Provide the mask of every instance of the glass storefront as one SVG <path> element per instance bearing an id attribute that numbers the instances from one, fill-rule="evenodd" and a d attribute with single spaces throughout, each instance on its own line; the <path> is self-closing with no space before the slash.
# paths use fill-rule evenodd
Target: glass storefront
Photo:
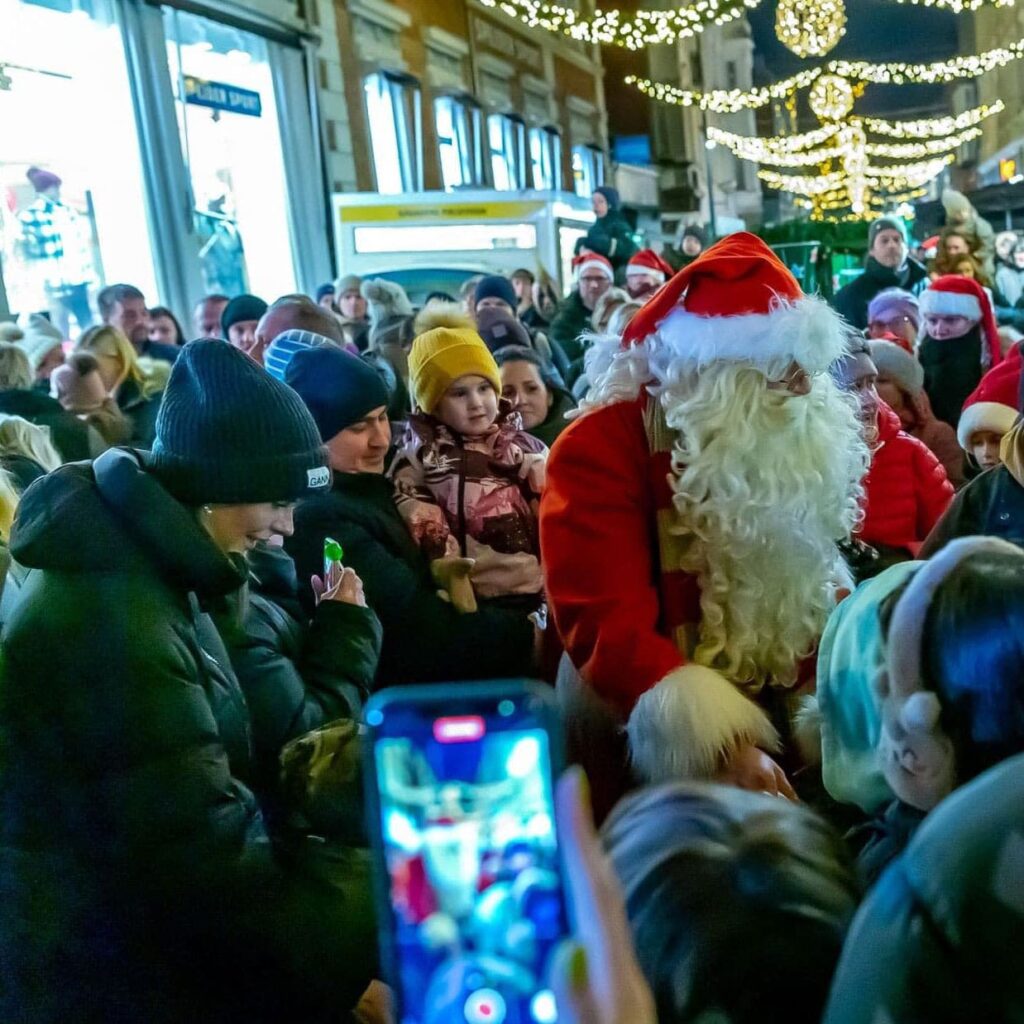
<path id="1" fill-rule="evenodd" d="M 296 291 L 295 275 L 279 258 L 289 248 L 287 196 L 279 126 L 266 43 L 261 37 L 176 9 L 164 7 L 164 22 L 169 66 L 183 153 L 189 173 L 195 206 L 193 213 L 204 285 L 207 293 L 274 295 Z"/>
<path id="2" fill-rule="evenodd" d="M 96 293 L 107 284 L 125 282 L 139 286 L 151 304 L 168 304 L 183 320 L 202 293 L 252 291 L 269 299 L 313 286 L 330 273 L 323 180 L 311 146 L 319 131 L 310 105 L 301 46 L 218 22 L 212 0 L 200 15 L 170 2 L 160 9 L 132 0 L 0 0 L 0 316 L 43 311 L 72 339 L 96 317 Z M 177 197 L 185 191 L 192 201 L 192 215 Z"/>
<path id="3" fill-rule="evenodd" d="M 94 318 L 96 292 L 107 283 L 129 280 L 156 300 L 155 272 L 145 210 L 144 187 L 123 43 L 108 3 L 36 3 L 0 0 L 0 65 L 8 82 L 0 91 L 0 262 L 8 309 L 13 313 L 46 312 L 66 335 L 77 336 Z"/>

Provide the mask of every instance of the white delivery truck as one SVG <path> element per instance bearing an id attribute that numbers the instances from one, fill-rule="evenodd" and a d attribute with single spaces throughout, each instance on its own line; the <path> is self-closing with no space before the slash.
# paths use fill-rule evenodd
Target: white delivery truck
<path id="1" fill-rule="evenodd" d="M 509 273 L 522 266 L 540 277 L 544 271 L 563 294 L 572 286 L 571 263 L 576 242 L 595 220 L 589 201 L 570 193 L 529 191 L 515 193 L 483 190 L 459 192 L 424 192 L 390 196 L 376 193 L 333 194 L 332 201 L 339 276 L 382 277 L 402 284 L 414 304 L 421 304 L 430 292 L 441 291 L 456 295 L 464 279 L 479 273 Z"/>

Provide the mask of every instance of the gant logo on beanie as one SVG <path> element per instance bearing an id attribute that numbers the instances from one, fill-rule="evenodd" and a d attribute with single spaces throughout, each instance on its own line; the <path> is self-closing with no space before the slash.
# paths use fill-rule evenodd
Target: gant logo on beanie
<path id="1" fill-rule="evenodd" d="M 329 485 L 331 480 L 331 476 L 330 469 L 326 466 L 323 466 L 307 470 L 307 476 L 308 486 L 311 490 L 325 487 Z"/>

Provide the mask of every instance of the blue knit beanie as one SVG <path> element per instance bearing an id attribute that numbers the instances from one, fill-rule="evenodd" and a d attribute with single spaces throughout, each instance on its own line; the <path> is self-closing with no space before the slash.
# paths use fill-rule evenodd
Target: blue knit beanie
<path id="1" fill-rule="evenodd" d="M 373 410 L 388 404 L 389 396 L 380 374 L 361 359 L 335 347 L 304 348 L 295 353 L 288 365 L 285 378 L 287 384 L 297 392 L 315 420 L 323 443 L 328 442 L 341 431 L 357 423 Z"/>
<path id="2" fill-rule="evenodd" d="M 504 301 L 515 311 L 517 307 L 517 301 L 512 283 L 502 275 L 489 275 L 482 278 L 477 285 L 474 294 L 474 303 L 478 306 L 481 300 L 490 297 L 498 298 Z"/>
<path id="3" fill-rule="evenodd" d="M 328 346 L 338 347 L 331 339 L 311 331 L 298 329 L 290 329 L 276 336 L 265 351 L 263 359 L 264 366 L 269 373 L 283 383 L 286 379 L 287 369 L 294 355 L 300 350 L 327 345 Z"/>
<path id="4" fill-rule="evenodd" d="M 146 460 L 147 466 L 173 496 L 187 505 L 256 503 L 294 500 L 330 486 L 332 474 L 314 421 L 297 395 L 238 350 L 217 340 L 195 340 L 184 347 L 173 367 L 157 419 L 155 445 Z"/>

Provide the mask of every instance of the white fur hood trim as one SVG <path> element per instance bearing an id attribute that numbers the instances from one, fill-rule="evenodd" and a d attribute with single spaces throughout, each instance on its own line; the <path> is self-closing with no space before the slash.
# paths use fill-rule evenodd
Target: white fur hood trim
<path id="1" fill-rule="evenodd" d="M 780 299 L 770 313 L 701 318 L 678 306 L 660 324 L 657 331 L 640 343 L 624 350 L 620 339 L 613 336 L 592 336 L 585 363 L 590 388 L 579 410 L 635 399 L 647 384 L 653 393 L 681 370 L 698 369 L 717 362 L 743 363 L 766 372 L 782 372 L 794 361 L 810 372 L 823 372 L 845 353 L 851 328 L 822 299 L 811 296 L 790 303 Z"/>
<path id="2" fill-rule="evenodd" d="M 778 737 L 765 712 L 721 674 L 704 666 L 689 664 L 676 669 L 639 698 L 626 726 L 633 763 L 643 779 L 653 783 L 682 779 L 704 779 L 712 777 L 720 767 L 724 755 L 741 744 L 750 743 L 771 751 L 778 749 Z"/>

